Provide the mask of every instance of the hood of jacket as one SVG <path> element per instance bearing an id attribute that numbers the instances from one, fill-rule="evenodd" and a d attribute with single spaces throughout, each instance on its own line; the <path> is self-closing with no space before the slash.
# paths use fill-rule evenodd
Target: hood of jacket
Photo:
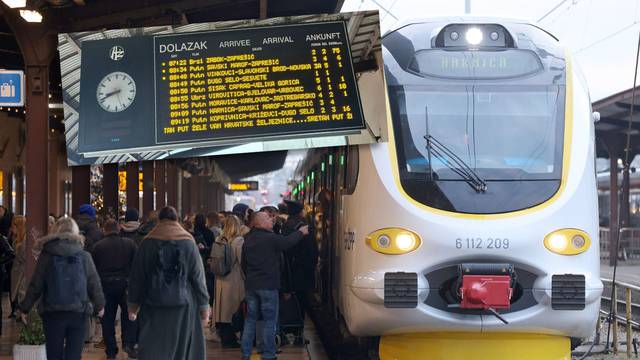
<path id="1" fill-rule="evenodd" d="M 152 238 L 152 239 L 169 241 L 174 240 L 188 240 L 195 241 L 194 237 L 186 230 L 176 221 L 166 220 L 161 220 L 149 233 L 145 238 L 146 239 Z"/>
<path id="2" fill-rule="evenodd" d="M 81 235 L 77 235 L 70 233 L 61 233 L 59 234 L 52 234 L 40 239 L 40 240 L 36 246 L 37 249 L 52 255 L 63 256 L 70 256 L 84 250 L 84 239 Z"/>
<path id="3" fill-rule="evenodd" d="M 137 231 L 140 227 L 141 225 L 139 221 L 128 221 L 124 223 L 121 226 L 122 231 L 129 233 L 131 233 Z"/>

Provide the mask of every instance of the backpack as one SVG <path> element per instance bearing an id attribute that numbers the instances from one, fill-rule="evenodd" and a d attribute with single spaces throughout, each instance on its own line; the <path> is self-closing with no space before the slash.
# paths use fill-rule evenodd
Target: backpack
<path id="1" fill-rule="evenodd" d="M 157 251 L 157 259 L 155 268 L 151 271 L 148 291 L 147 304 L 152 306 L 171 307 L 183 306 L 189 304 L 189 295 L 187 287 L 187 277 L 185 265 L 185 258 L 183 250 L 176 244 L 172 242 L 161 242 Z"/>
<path id="2" fill-rule="evenodd" d="M 212 244 L 211 259 L 211 263 L 210 267 L 212 272 L 216 275 L 221 276 L 226 276 L 232 271 L 233 263 L 232 248 L 230 243 L 223 241 L 216 241 Z"/>
<path id="3" fill-rule="evenodd" d="M 86 272 L 84 264 L 83 253 L 78 251 L 76 254 L 68 256 L 51 255 L 51 258 L 45 278 L 45 283 L 44 300 L 48 307 L 56 311 L 76 311 L 82 309 L 88 301 Z"/>

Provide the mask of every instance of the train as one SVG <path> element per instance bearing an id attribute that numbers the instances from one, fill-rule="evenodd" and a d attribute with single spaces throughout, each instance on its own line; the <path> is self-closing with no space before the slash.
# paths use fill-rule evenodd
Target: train
<path id="1" fill-rule="evenodd" d="M 310 150 L 300 163 L 290 197 L 306 203 L 317 226 L 316 239 L 320 250 L 315 295 L 319 307 L 342 326 L 342 335 L 367 342 L 371 359 L 570 359 L 570 350 L 595 331 L 603 286 L 600 277 L 597 181 L 595 167 L 594 117 L 586 83 L 569 53 L 552 34 L 529 22 L 511 19 L 457 16 L 406 21 L 382 36 L 389 142 Z"/>

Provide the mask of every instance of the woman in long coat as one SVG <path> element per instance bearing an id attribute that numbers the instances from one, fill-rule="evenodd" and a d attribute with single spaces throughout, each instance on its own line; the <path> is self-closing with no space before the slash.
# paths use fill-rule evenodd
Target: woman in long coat
<path id="1" fill-rule="evenodd" d="M 13 261 L 13 264 L 11 272 L 11 288 L 10 295 L 11 303 L 16 304 L 24 298 L 26 290 L 25 278 L 26 256 L 26 250 L 24 242 L 26 237 L 26 218 L 20 215 L 13 218 L 14 240 L 14 249 L 16 256 Z"/>
<path id="2" fill-rule="evenodd" d="M 139 335 L 139 360 L 204 360 L 206 356 L 203 327 L 208 321 L 210 314 L 203 264 L 194 237 L 179 224 L 176 210 L 171 207 L 164 207 L 158 215 L 159 221 L 155 228 L 144 238 L 138 250 L 129 276 L 128 301 L 129 318 L 133 321 L 138 317 Z M 158 267 L 160 254 L 169 247 L 179 252 L 179 256 L 185 276 L 184 288 L 178 289 L 179 294 L 183 294 L 187 304 L 164 304 L 164 302 L 176 300 L 167 296 L 153 296 L 151 284 Z"/>
<path id="3" fill-rule="evenodd" d="M 238 217 L 232 215 L 225 218 L 223 230 L 216 242 L 225 242 L 231 246 L 232 262 L 232 267 L 230 273 L 225 276 L 216 276 L 215 304 L 215 324 L 223 346 L 229 348 L 240 348 L 234 330 L 231 325 L 233 315 L 238 311 L 240 304 L 245 296 L 243 272 L 241 266 L 241 255 L 244 238 L 240 235 L 242 230 L 242 224 Z"/>

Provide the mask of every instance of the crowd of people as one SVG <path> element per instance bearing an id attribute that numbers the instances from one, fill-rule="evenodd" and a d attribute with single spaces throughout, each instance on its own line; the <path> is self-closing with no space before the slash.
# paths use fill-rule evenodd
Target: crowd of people
<path id="1" fill-rule="evenodd" d="M 231 211 L 179 215 L 173 206 L 150 212 L 141 220 L 137 209 L 129 208 L 120 219 L 113 215 L 98 216 L 94 207 L 87 204 L 81 206 L 76 217 L 49 218 L 49 234 L 38 239 L 28 255 L 25 244 L 26 220 L 24 216 L 14 215 L 0 205 L 0 264 L 5 270 L 5 281 L 10 279 L 11 316 L 24 323 L 28 321 L 27 315 L 34 306 L 42 318 L 48 359 L 80 360 L 84 344 L 90 340 L 99 322 L 102 330 L 102 342 L 108 359 L 115 359 L 121 349 L 129 358 L 152 359 L 205 359 L 205 332 L 208 327 L 223 348 L 239 348 L 243 359 L 249 359 L 255 346 L 264 359 L 276 359 L 278 351 L 275 340 L 281 333 L 280 313 L 283 305 L 296 301 L 295 313 L 302 319 L 309 302 L 308 293 L 313 290 L 318 252 L 315 240 L 308 225 L 303 205 L 294 201 L 287 201 L 277 207 L 267 206 L 255 211 L 245 204 L 236 204 Z M 25 268 L 30 255 L 37 262 L 31 279 L 26 278 Z M 121 342 L 116 341 L 116 318 L 120 310 Z M 301 327 L 296 339 L 303 339 Z"/>

